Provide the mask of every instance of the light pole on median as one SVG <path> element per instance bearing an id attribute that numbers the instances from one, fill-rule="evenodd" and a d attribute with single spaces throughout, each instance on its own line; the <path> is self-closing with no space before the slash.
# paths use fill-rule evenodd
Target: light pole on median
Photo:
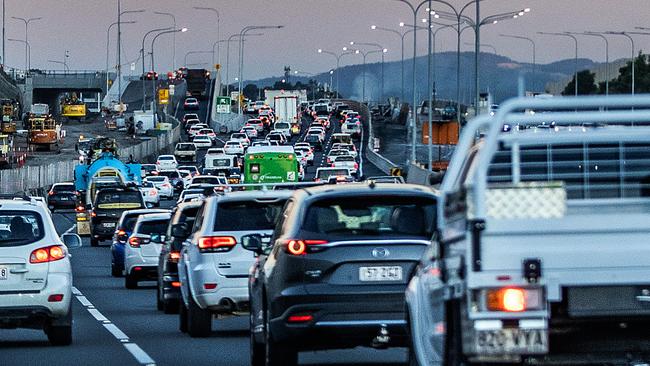
<path id="1" fill-rule="evenodd" d="M 145 111 L 146 103 L 146 90 L 145 86 L 146 82 L 145 71 L 145 42 L 148 35 L 157 32 L 166 31 L 171 29 L 171 27 L 162 28 L 154 29 L 149 31 L 143 36 L 142 43 L 141 53 L 142 63 L 142 72 L 141 76 L 142 82 L 142 87 L 143 99 L 142 110 Z M 118 64 L 118 69 L 122 69 L 121 68 Z M 121 97 L 121 88 L 119 93 Z M 119 81 L 119 74 L 118 79 Z M 118 25 L 119 28 L 119 22 Z"/>
<path id="2" fill-rule="evenodd" d="M 196 6 L 193 8 L 197 10 L 210 11 L 215 13 L 217 17 L 217 30 L 216 39 L 219 40 L 220 38 L 220 13 L 216 8 L 210 7 L 198 7 Z M 219 57 L 218 62 L 220 65 L 221 61 L 221 58 L 220 47 L 218 47 L 218 51 Z M 212 59 L 214 65 L 214 58 L 213 60 Z"/>
<path id="3" fill-rule="evenodd" d="M 524 40 L 529 42 L 532 46 L 532 78 L 534 84 L 536 69 L 536 44 L 534 40 L 530 38 L 522 36 L 517 35 L 505 34 L 500 34 L 501 37 L 516 39 Z"/>
<path id="4" fill-rule="evenodd" d="M 339 54 L 335 53 L 336 52 L 327 51 L 322 49 L 318 49 L 317 52 L 323 54 L 327 54 L 335 57 L 337 62 L 335 71 L 336 73 L 336 91 L 338 95 L 340 93 L 339 84 L 339 74 L 340 62 L 341 58 L 345 55 L 353 54 L 355 52 L 351 51 L 345 51 Z"/>
<path id="5" fill-rule="evenodd" d="M 107 30 L 106 56 L 106 76 L 105 80 L 106 86 L 106 92 L 108 95 L 109 85 L 109 75 L 108 77 L 109 69 L 109 56 L 110 36 L 110 32 L 113 26 L 117 25 L 119 23 L 117 22 L 112 22 L 114 23 L 110 24 Z M 138 23 L 135 21 L 128 21 L 124 22 L 121 22 L 121 24 L 133 24 Z"/>
<path id="6" fill-rule="evenodd" d="M 385 58 L 384 60 L 384 55 L 388 50 L 379 44 L 377 43 L 372 43 L 360 42 L 362 43 L 352 41 L 349 45 L 366 46 L 376 47 L 379 49 L 377 50 L 381 52 L 381 78 L 380 99 L 379 97 L 380 103 L 384 101 L 384 64 Z M 365 77 L 364 75 L 364 79 L 365 81 Z"/>
<path id="7" fill-rule="evenodd" d="M 173 33 L 172 56 L 172 70 L 176 70 L 176 35 L 177 31 Z M 177 29 L 176 19 L 174 14 L 169 12 L 161 12 L 155 11 L 154 14 L 166 16 L 168 16 L 172 18 L 173 25 L 173 29 Z"/>
<path id="8" fill-rule="evenodd" d="M 375 50 L 364 52 L 358 49 L 353 51 L 356 54 L 361 54 L 363 58 L 362 81 L 362 103 L 366 102 L 365 92 L 366 86 L 366 62 L 367 56 L 373 54 L 377 53 L 381 53 L 382 55 L 387 52 L 387 49 Z"/>
<path id="9" fill-rule="evenodd" d="M 631 75 L 632 80 L 631 81 L 631 94 L 634 95 L 635 93 L 635 61 L 636 57 L 635 52 L 635 46 L 634 39 L 627 33 L 629 32 L 603 32 L 606 34 L 623 36 L 629 39 L 631 43 L 632 56 L 631 59 L 632 64 L 630 65 L 632 66 Z"/>
<path id="10" fill-rule="evenodd" d="M 188 29 L 184 27 L 185 28 L 176 29 L 165 31 L 159 33 L 153 38 L 151 46 L 151 50 L 152 70 L 154 73 L 153 88 L 152 86 L 153 93 L 152 107 L 154 118 L 155 121 L 155 116 L 157 112 L 156 89 L 157 83 L 155 77 L 155 66 L 154 57 L 155 43 L 156 39 L 162 35 L 183 32 L 181 33 L 187 32 Z"/>
<path id="11" fill-rule="evenodd" d="M 188 66 L 188 61 L 187 63 L 188 58 L 190 55 L 203 54 L 211 54 L 212 52 L 213 51 L 209 51 L 205 50 L 207 51 L 189 51 L 185 54 L 184 59 L 184 65 Z"/>
<path id="12" fill-rule="evenodd" d="M 8 41 L 17 42 L 24 44 L 27 50 L 27 55 L 26 59 L 28 63 L 27 62 L 26 66 L 27 67 L 26 74 L 28 69 L 29 71 L 30 66 L 29 63 L 31 52 L 31 47 L 29 43 L 23 40 L 11 38 L 8 39 Z"/>
<path id="13" fill-rule="evenodd" d="M 610 76 L 609 53 L 609 42 L 607 38 L 603 34 L 596 32 L 585 32 L 581 33 L 575 32 L 566 32 L 569 34 L 576 35 L 576 36 L 580 35 L 597 37 L 603 39 L 605 43 L 605 60 L 606 65 L 605 70 L 606 75 L 605 86 L 605 95 L 608 96 L 609 94 L 609 80 Z"/>
<path id="14" fill-rule="evenodd" d="M 578 42 L 577 38 L 573 35 L 568 33 L 550 32 L 538 32 L 538 34 L 544 35 L 555 36 L 559 36 L 568 37 L 574 40 L 575 46 L 575 83 L 574 81 L 575 87 L 575 96 L 578 96 L 579 91 L 578 88 Z"/>
<path id="15" fill-rule="evenodd" d="M 240 46 L 239 53 L 239 81 L 238 85 L 239 99 L 237 102 L 238 106 L 238 114 L 242 116 L 242 110 L 240 101 L 243 95 L 243 78 L 244 56 L 244 38 L 248 32 L 253 30 L 270 29 L 280 29 L 285 26 L 279 25 L 269 26 L 263 25 L 259 26 L 247 26 L 243 28 L 240 32 L 239 39 Z"/>
<path id="16" fill-rule="evenodd" d="M 28 50 L 29 41 L 28 38 L 28 26 L 31 22 L 40 20 L 43 18 L 41 17 L 35 17 L 26 19 L 24 18 L 12 16 L 12 19 L 19 20 L 25 23 L 25 37 L 24 42 L 26 46 L 25 49 L 25 65 L 27 69 L 26 72 L 28 72 L 31 67 L 31 61 L 30 57 L 31 53 L 31 49 Z"/>

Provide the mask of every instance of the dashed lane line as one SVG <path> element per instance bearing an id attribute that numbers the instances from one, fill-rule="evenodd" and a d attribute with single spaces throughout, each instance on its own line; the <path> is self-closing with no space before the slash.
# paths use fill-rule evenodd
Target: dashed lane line
<path id="1" fill-rule="evenodd" d="M 96 320 L 101 323 L 103 327 L 121 343 L 124 347 L 136 360 L 139 364 L 147 366 L 155 366 L 156 362 L 139 346 L 135 343 L 131 341 L 129 337 L 120 329 L 100 312 L 76 287 L 72 287 L 72 292 L 77 299 Z"/>

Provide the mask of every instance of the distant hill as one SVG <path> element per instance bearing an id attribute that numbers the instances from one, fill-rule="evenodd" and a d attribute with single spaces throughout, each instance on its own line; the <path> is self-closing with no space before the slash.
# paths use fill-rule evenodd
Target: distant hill
<path id="1" fill-rule="evenodd" d="M 531 63 L 522 63 L 503 56 L 481 52 L 480 85 L 481 91 L 489 91 L 497 103 L 503 100 L 517 95 L 519 77 L 523 76 L 527 91 L 559 93 L 571 79 L 575 70 L 575 59 L 569 59 L 536 66 L 534 71 Z M 437 99 L 456 99 L 456 52 L 444 52 L 436 54 L 436 81 Z M 363 80 L 362 75 L 363 65 L 351 65 L 340 68 L 340 93 L 345 96 L 361 100 Z M 461 56 L 461 100 L 468 101 L 473 100 L 474 68 L 474 54 L 465 51 Z M 401 62 L 385 62 L 384 96 L 401 96 Z M 368 63 L 366 67 L 366 99 L 375 100 L 380 99 L 381 63 Z M 427 60 L 426 56 L 421 56 L 416 59 L 417 71 L 417 101 L 426 98 L 426 74 Z M 598 70 L 597 76 L 600 81 L 604 76 L 604 64 L 581 58 L 578 62 L 579 70 L 589 69 Z M 412 60 L 405 60 L 406 99 L 411 101 L 412 69 Z M 321 83 L 330 83 L 330 73 L 322 73 L 311 78 L 301 77 L 291 77 L 290 82 L 298 80 L 306 83 L 310 79 L 314 79 Z M 280 76 L 251 81 L 261 87 L 270 86 L 284 77 Z M 611 77 L 614 78 L 622 62 L 611 64 Z M 336 73 L 333 81 L 336 83 Z M 245 84 L 252 83 L 247 80 Z"/>

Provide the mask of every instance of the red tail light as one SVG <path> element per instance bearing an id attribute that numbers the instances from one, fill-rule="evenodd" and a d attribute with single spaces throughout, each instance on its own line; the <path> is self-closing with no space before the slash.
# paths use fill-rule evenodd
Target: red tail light
<path id="1" fill-rule="evenodd" d="M 76 207 L 75 210 L 78 213 L 83 212 L 85 211 L 85 207 L 80 205 Z"/>
<path id="2" fill-rule="evenodd" d="M 149 240 L 137 237 L 130 237 L 128 241 L 130 246 L 134 248 L 138 248 L 142 245 L 150 243 L 149 242 Z"/>
<path id="3" fill-rule="evenodd" d="M 178 262 L 180 258 L 180 252 L 178 251 L 171 251 L 169 254 L 169 262 L 175 263 L 179 263 Z"/>
<path id="4" fill-rule="evenodd" d="M 325 240 L 307 240 L 293 239 L 289 239 L 285 241 L 286 251 L 291 254 L 296 256 L 305 255 L 307 251 L 308 246 L 315 245 L 320 245 L 329 243 Z"/>
<path id="5" fill-rule="evenodd" d="M 356 171 L 359 167 L 359 164 L 355 162 L 354 167 Z"/>
<path id="6" fill-rule="evenodd" d="M 210 236 L 208 237 L 201 237 L 198 242 L 198 245 L 201 252 L 226 252 L 231 250 L 236 244 L 236 240 L 234 237 L 226 236 Z"/>
<path id="7" fill-rule="evenodd" d="M 160 161 L 156 161 L 156 165 L 160 165 Z"/>
<path id="8" fill-rule="evenodd" d="M 91 212 L 91 217 L 96 217 L 97 216 L 96 212 L 92 211 Z"/>
<path id="9" fill-rule="evenodd" d="M 313 316 L 309 314 L 298 314 L 296 315 L 292 315 L 288 317 L 287 322 L 290 323 L 305 323 L 310 322 L 313 320 Z"/>
<path id="10" fill-rule="evenodd" d="M 48 194 L 50 196 L 54 195 L 54 192 L 53 191 L 49 191 Z"/>
<path id="11" fill-rule="evenodd" d="M 53 294 L 48 297 L 48 302 L 60 302 L 63 300 L 64 296 L 63 294 Z"/>
<path id="12" fill-rule="evenodd" d="M 55 261 L 65 258 L 66 254 L 65 247 L 58 245 L 53 246 L 45 247 L 37 249 L 32 252 L 30 256 L 30 263 L 34 264 L 39 263 L 43 263 Z"/>
<path id="13" fill-rule="evenodd" d="M 162 187 L 166 188 L 170 188 L 172 186 L 168 183 L 164 183 L 163 185 L 162 183 Z"/>

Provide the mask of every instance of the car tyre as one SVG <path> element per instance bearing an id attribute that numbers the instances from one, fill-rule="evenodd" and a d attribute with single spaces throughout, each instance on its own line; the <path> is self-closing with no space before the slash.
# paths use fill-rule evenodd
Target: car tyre
<path id="1" fill-rule="evenodd" d="M 179 330 L 183 333 L 187 333 L 188 329 L 188 319 L 187 308 L 184 303 L 180 300 L 179 309 Z"/>
<path id="2" fill-rule="evenodd" d="M 72 344 L 72 328 L 71 324 L 67 325 L 48 325 L 45 331 L 46 334 L 50 343 L 55 346 L 66 346 Z"/>
<path id="3" fill-rule="evenodd" d="M 90 241 L 91 247 L 95 247 L 99 246 L 99 240 L 92 237 L 91 236 Z"/>
<path id="4" fill-rule="evenodd" d="M 265 333 L 266 337 L 265 352 L 265 360 L 266 366 L 296 366 L 298 362 L 298 351 L 287 346 L 286 344 L 274 341 L 270 329 L 269 322 L 270 316 L 267 310 L 265 317 Z"/>
<path id="5" fill-rule="evenodd" d="M 196 303 L 191 295 L 189 297 L 187 312 L 187 328 L 188 334 L 192 337 L 205 337 L 209 336 L 212 330 L 212 313 L 207 310 L 201 309 Z"/>
<path id="6" fill-rule="evenodd" d="M 127 273 L 125 276 L 125 287 L 128 289 L 136 289 L 138 286 L 138 282 L 136 278 L 130 274 Z"/>
<path id="7" fill-rule="evenodd" d="M 161 291 L 161 286 L 160 282 L 157 283 L 156 302 L 156 306 L 158 311 L 162 311 L 163 309 L 163 303 Z"/>
<path id="8" fill-rule="evenodd" d="M 166 314 L 175 314 L 179 312 L 180 305 L 178 300 L 164 300 L 163 298 L 162 303 L 162 309 L 165 315 Z"/>
<path id="9" fill-rule="evenodd" d="M 123 272 L 123 268 L 113 263 L 111 263 L 111 273 L 112 277 L 121 277 Z"/>
<path id="10" fill-rule="evenodd" d="M 250 358 L 251 366 L 265 366 L 265 345 L 255 341 L 254 331 L 253 333 L 254 325 L 253 318 L 254 316 L 251 310 L 249 319 L 250 323 L 249 331 L 250 341 Z"/>

